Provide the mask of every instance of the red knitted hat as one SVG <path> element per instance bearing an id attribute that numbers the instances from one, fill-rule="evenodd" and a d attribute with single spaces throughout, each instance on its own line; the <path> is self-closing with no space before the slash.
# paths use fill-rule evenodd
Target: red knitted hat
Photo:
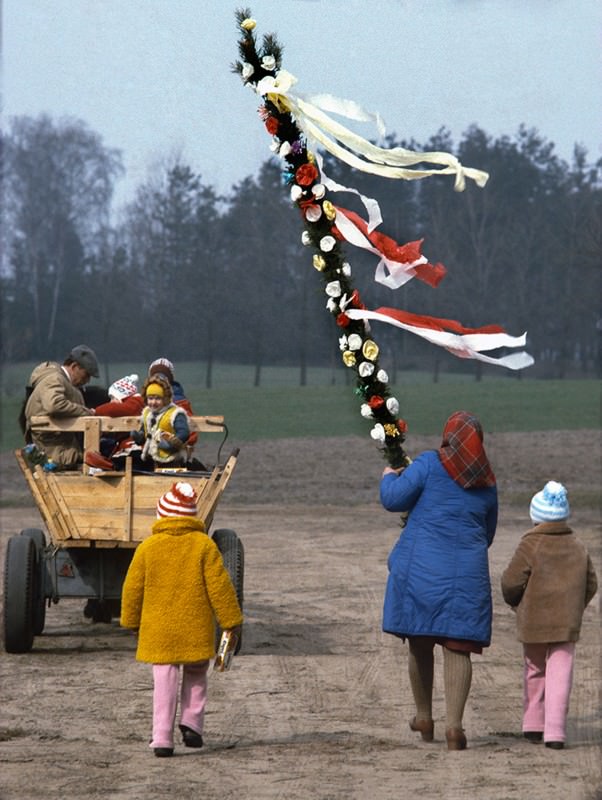
<path id="1" fill-rule="evenodd" d="M 182 482 L 178 482 L 173 484 L 170 490 L 161 496 L 158 501 L 156 509 L 157 517 L 197 516 L 197 511 L 196 503 L 197 496 L 193 488 L 189 483 Z"/>

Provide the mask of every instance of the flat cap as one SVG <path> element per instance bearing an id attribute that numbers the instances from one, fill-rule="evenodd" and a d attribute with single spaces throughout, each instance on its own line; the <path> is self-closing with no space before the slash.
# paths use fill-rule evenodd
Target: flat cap
<path id="1" fill-rule="evenodd" d="M 93 350 L 89 347 L 85 345 L 78 345 L 71 350 L 69 357 L 89 373 L 92 377 L 99 377 L 99 370 L 97 358 Z"/>

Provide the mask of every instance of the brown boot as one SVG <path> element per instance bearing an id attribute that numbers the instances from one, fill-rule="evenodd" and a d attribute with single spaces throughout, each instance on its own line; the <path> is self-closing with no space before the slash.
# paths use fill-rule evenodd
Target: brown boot
<path id="1" fill-rule="evenodd" d="M 464 750 L 467 746 L 466 736 L 461 728 L 448 728 L 446 731 L 446 737 L 448 750 L 453 751 Z"/>
<path id="2" fill-rule="evenodd" d="M 422 719 L 418 720 L 414 717 L 409 721 L 409 726 L 412 731 L 420 732 L 423 741 L 429 742 L 433 741 L 434 735 L 434 724 L 433 720 Z"/>

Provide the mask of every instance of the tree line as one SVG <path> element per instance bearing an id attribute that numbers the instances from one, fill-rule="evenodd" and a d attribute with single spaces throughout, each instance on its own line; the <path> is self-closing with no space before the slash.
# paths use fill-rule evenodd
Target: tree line
<path id="1" fill-rule="evenodd" d="M 124 171 L 120 152 L 107 146 L 83 121 L 42 116 L 13 118 L 2 136 L 3 170 L 3 257 L 1 274 L 1 357 L 2 363 L 60 358 L 81 340 L 91 344 L 103 360 L 148 360 L 164 353 L 177 360 L 198 360 L 206 364 L 205 385 L 211 387 L 215 362 L 254 364 L 256 385 L 266 364 L 298 365 L 302 385 L 308 366 L 339 363 L 337 328 L 326 310 L 322 286 L 312 267 L 312 254 L 302 243 L 303 222 L 290 199 L 280 163 L 268 158 L 255 175 L 242 178 L 224 197 L 181 159 L 168 160 L 137 188 L 134 199 L 116 214 L 112 207 L 113 187 Z M 349 246 L 348 259 L 367 307 L 392 306 L 418 313 L 456 319 L 469 326 L 499 323 L 514 335 L 528 330 L 528 347 L 537 361 L 530 373 L 544 378 L 599 374 L 602 332 L 600 207 L 602 162 L 590 163 L 586 150 L 576 146 L 569 165 L 536 130 L 521 127 L 515 136 L 492 137 L 474 125 L 456 146 L 445 129 L 422 143 L 388 137 L 388 146 L 454 152 L 464 164 L 488 171 L 491 177 L 484 190 L 471 185 L 462 193 L 455 193 L 449 176 L 409 182 L 378 179 L 326 157 L 325 170 L 329 177 L 379 201 L 384 221 L 378 230 L 402 243 L 424 237 L 423 252 L 431 262 L 444 262 L 448 274 L 436 290 L 415 280 L 395 292 L 372 281 L 376 258 Z M 391 369 L 480 370 L 479 365 L 459 360 L 409 335 L 382 325 L 374 334 Z M 346 194 L 333 198 L 336 203 L 363 213 L 355 196 Z"/>

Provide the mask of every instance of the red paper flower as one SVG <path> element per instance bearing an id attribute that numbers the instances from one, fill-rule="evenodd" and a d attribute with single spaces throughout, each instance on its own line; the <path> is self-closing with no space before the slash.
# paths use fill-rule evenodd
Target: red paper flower
<path id="1" fill-rule="evenodd" d="M 347 327 L 350 323 L 350 319 L 346 314 L 342 312 L 337 316 L 336 320 L 336 324 L 341 327 Z"/>
<path id="2" fill-rule="evenodd" d="M 377 410 L 381 408 L 385 403 L 385 401 L 383 397 L 379 395 L 375 395 L 368 399 L 368 404 L 372 410 Z"/>
<path id="3" fill-rule="evenodd" d="M 309 186 L 317 180 L 318 176 L 318 170 L 312 163 L 305 163 L 297 168 L 295 175 L 295 179 L 298 184 L 302 186 Z"/>
<path id="4" fill-rule="evenodd" d="M 269 116 L 265 122 L 265 126 L 269 134 L 273 136 L 277 134 L 279 127 L 279 123 L 277 119 L 273 116 Z"/>
<path id="5" fill-rule="evenodd" d="M 408 428 L 407 422 L 406 421 L 402 419 L 398 419 L 397 422 L 397 427 L 400 432 L 403 433 L 407 432 Z"/>

